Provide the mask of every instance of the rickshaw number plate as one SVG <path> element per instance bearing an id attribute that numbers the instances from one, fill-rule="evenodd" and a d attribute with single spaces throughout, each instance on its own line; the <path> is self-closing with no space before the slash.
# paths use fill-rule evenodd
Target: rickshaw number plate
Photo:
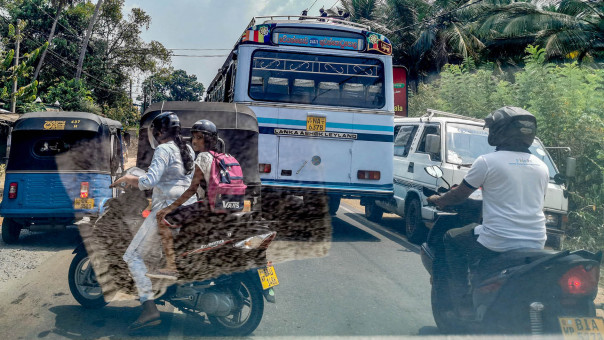
<path id="1" fill-rule="evenodd" d="M 94 199 L 92 198 L 85 198 L 87 199 L 81 198 L 75 198 L 74 205 L 74 209 L 93 209 L 94 207 Z"/>
<path id="2" fill-rule="evenodd" d="M 320 131 L 324 132 L 326 129 L 326 117 L 308 116 L 307 119 L 307 123 L 306 127 L 308 131 Z"/>
<path id="3" fill-rule="evenodd" d="M 604 319 L 592 317 L 558 317 L 564 339 L 600 339 L 604 340 Z"/>
<path id="4" fill-rule="evenodd" d="M 259 277 L 261 281 L 263 290 L 265 290 L 278 285 L 279 283 L 275 270 L 273 266 L 267 266 L 267 267 L 259 269 L 258 270 Z"/>

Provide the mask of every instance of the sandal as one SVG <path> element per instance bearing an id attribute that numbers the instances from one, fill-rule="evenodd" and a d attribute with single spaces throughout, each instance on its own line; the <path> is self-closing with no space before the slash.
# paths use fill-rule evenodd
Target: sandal
<path id="1" fill-rule="evenodd" d="M 129 332 L 140 330 L 146 327 L 158 326 L 157 325 L 161 324 L 161 320 L 159 317 L 143 322 L 137 320 L 127 327 Z"/>

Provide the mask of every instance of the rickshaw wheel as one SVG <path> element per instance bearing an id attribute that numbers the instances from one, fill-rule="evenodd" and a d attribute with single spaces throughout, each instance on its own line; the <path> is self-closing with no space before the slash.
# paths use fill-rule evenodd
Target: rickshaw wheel
<path id="1" fill-rule="evenodd" d="M 3 241 L 7 244 L 12 244 L 18 241 L 22 226 L 13 220 L 14 219 L 4 218 L 2 225 L 2 237 Z"/>

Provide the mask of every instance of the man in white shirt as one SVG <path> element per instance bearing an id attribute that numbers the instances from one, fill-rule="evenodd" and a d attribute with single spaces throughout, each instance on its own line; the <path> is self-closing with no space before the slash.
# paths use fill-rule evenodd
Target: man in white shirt
<path id="1" fill-rule="evenodd" d="M 469 261 L 493 257 L 502 252 L 520 248 L 543 249 L 546 239 L 545 217 L 543 213 L 544 198 L 549 178 L 548 168 L 542 161 L 530 153 L 529 148 L 535 138 L 536 130 L 536 118 L 529 112 L 517 107 L 503 107 L 490 114 L 485 120 L 485 127 L 489 129 L 489 144 L 497 147 L 495 152 L 478 157 L 460 185 L 441 196 L 433 195 L 427 200 L 440 208 L 461 203 L 480 187 L 483 197 L 483 221 L 481 225 L 473 224 L 462 228 L 450 229 L 445 236 L 445 253 L 449 269 L 452 296 L 456 305 L 467 290 L 467 270 Z"/>

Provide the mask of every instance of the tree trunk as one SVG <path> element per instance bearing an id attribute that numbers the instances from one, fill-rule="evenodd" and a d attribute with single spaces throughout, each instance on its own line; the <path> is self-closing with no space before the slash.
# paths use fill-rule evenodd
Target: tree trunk
<path id="1" fill-rule="evenodd" d="M 33 78 L 34 81 L 37 80 L 39 73 L 44 61 L 47 52 L 51 47 L 52 41 L 54 37 L 56 26 L 59 18 L 64 6 L 65 1 L 61 1 L 59 4 L 55 18 L 52 25 L 50 34 L 48 40 L 48 48 L 46 48 L 43 52 L 41 56 L 38 64 L 35 71 Z"/>
<path id="2" fill-rule="evenodd" d="M 76 80 L 80 80 L 84 60 L 89 40 L 92 34 L 93 28 L 96 21 L 98 17 L 103 0 L 98 0 L 95 9 L 92 19 L 89 23 L 85 38 L 82 45 L 78 62 L 76 76 Z"/>

